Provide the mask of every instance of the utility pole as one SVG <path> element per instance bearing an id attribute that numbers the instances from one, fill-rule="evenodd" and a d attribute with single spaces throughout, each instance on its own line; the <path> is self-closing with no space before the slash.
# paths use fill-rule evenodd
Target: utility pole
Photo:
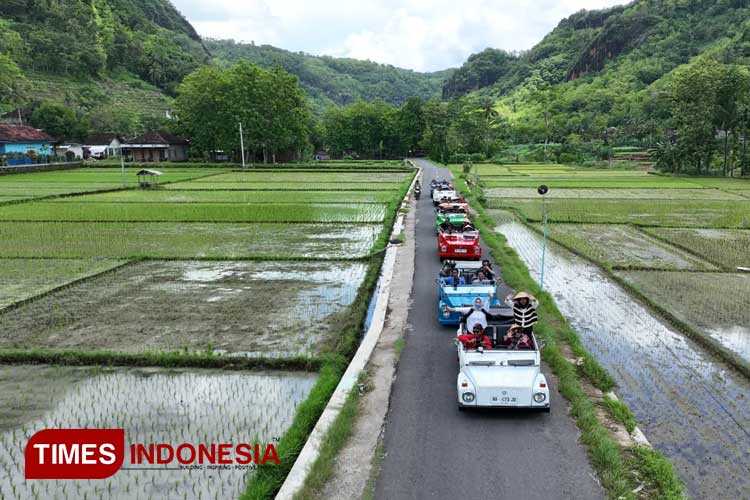
<path id="1" fill-rule="evenodd" d="M 124 156 L 121 144 L 120 151 L 121 167 L 121 171 L 122 187 L 125 188 L 126 186 L 125 164 L 124 160 Z"/>
<path id="2" fill-rule="evenodd" d="M 243 171 L 245 168 L 245 156 L 244 147 L 243 130 L 241 120 L 239 123 L 240 140 L 241 144 L 241 151 L 242 165 Z"/>
<path id="3" fill-rule="evenodd" d="M 544 290 L 543 289 L 544 285 L 544 278 L 545 262 L 546 254 L 547 232 L 547 221 L 546 196 L 545 196 L 548 191 L 548 187 L 545 185 L 540 185 L 538 188 L 538 194 L 542 196 L 543 204 L 543 237 L 542 256 L 540 278 L 540 289 Z"/>

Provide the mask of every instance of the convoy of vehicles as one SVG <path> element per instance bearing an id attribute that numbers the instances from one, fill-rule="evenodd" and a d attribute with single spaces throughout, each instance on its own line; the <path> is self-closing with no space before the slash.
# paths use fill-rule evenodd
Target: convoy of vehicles
<path id="1" fill-rule="evenodd" d="M 458 196 L 453 186 L 447 181 L 433 180 L 430 185 L 432 199 L 435 206 L 438 255 L 443 264 L 440 275 L 436 281 L 439 287 L 438 322 L 442 325 L 458 325 L 455 341 L 459 366 L 456 389 L 458 409 L 477 408 L 531 409 L 550 412 L 550 391 L 545 377 L 541 370 L 541 350 L 543 346 L 530 329 L 524 333 L 526 340 L 522 345 L 513 341 L 517 326 L 509 333 L 509 329 L 513 323 L 513 312 L 500 299 L 501 280 L 480 274 L 482 251 L 478 232 L 471 224 L 470 212 L 466 200 Z M 477 298 L 482 298 L 482 305 L 492 318 L 487 324 L 483 337 L 476 337 L 477 343 L 468 345 L 463 339 L 472 332 L 466 332 L 462 311 L 471 310 Z"/>

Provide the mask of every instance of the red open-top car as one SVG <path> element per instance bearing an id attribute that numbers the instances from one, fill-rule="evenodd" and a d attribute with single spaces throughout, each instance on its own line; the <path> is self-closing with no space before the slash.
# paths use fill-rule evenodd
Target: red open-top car
<path id="1" fill-rule="evenodd" d="M 462 260 L 479 260 L 482 256 L 482 249 L 479 240 L 479 234 L 477 230 L 465 231 L 450 228 L 446 230 L 441 228 L 438 234 L 438 253 L 441 261 L 445 259 Z"/>

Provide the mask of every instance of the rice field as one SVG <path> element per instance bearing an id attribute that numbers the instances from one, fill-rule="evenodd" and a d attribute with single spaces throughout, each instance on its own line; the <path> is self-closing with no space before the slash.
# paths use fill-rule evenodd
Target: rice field
<path id="1" fill-rule="evenodd" d="M 750 268 L 750 230 L 728 230 L 704 228 L 688 229 L 664 228 L 644 228 L 646 232 L 699 255 L 705 259 L 728 270 L 735 270 L 738 266 Z"/>
<path id="2" fill-rule="evenodd" d="M 634 224 L 640 226 L 679 227 L 746 228 L 750 228 L 750 200 L 664 200 L 658 201 L 639 199 L 559 199 L 552 198 L 547 201 L 548 217 L 551 222 L 572 223 L 597 223 Z M 519 198 L 489 198 L 487 202 L 488 208 L 512 208 L 519 211 L 527 220 L 538 222 L 542 220 L 542 200 L 538 195 L 537 199 Z"/>
<path id="3" fill-rule="evenodd" d="M 383 221 L 386 211 L 385 205 L 371 204 L 274 204 L 210 203 L 113 203 L 109 202 L 67 203 L 34 202 L 23 204 L 17 204 L 0 207 L 0 221 L 78 221 L 101 222 L 166 222 L 171 221 L 194 222 L 321 222 L 378 223 Z"/>
<path id="4" fill-rule="evenodd" d="M 626 225 L 592 224 L 550 224 L 548 228 L 548 236 L 570 248 L 578 253 L 607 267 L 668 269 L 683 270 L 717 270 L 717 267 L 686 252 L 648 236 L 634 227 Z"/>
<path id="5" fill-rule="evenodd" d="M 314 394 L 318 405 L 338 370 L 328 360 L 341 358 L 343 336 L 355 338 L 378 260 L 392 217 L 414 174 L 410 171 L 377 169 L 378 164 L 363 164 L 361 169 L 233 172 L 222 168 L 155 167 L 165 172 L 159 189 L 137 189 L 134 167 L 127 169 L 126 188 L 122 188 L 119 168 L 100 168 L 0 176 L 0 353 L 7 359 L 59 365 L 0 365 L 0 498 L 238 498 L 253 470 L 123 471 L 104 481 L 24 481 L 22 451 L 32 432 L 45 427 L 124 427 L 128 442 L 207 443 L 276 441 L 287 433 L 293 443 L 305 439 L 307 421 L 317 416 L 296 411 L 314 386 L 319 374 L 305 372 L 320 366 L 327 385 Z M 176 356 L 217 367 L 233 360 L 259 361 L 235 366 L 281 366 L 301 370 L 297 373 L 160 369 L 152 366 Z M 151 368 L 65 367 L 72 360 L 130 363 Z"/>
<path id="6" fill-rule="evenodd" d="M 680 319 L 711 336 L 746 360 L 750 362 L 750 308 L 748 304 L 750 300 L 750 274 L 726 273 L 670 272 L 648 271 L 618 272 L 618 274 L 638 289 L 652 301 L 665 308 Z"/>
<path id="7" fill-rule="evenodd" d="M 298 406 L 307 397 L 316 381 L 316 374 L 276 372 L 250 373 L 232 373 L 204 370 L 109 369 L 44 366 L 0 366 L 0 459 L 0 497 L 18 499 L 55 498 L 155 498 L 220 499 L 239 497 L 246 483 L 247 470 L 169 470 L 174 464 L 157 466 L 148 470 L 122 470 L 108 479 L 87 481 L 65 480 L 25 481 L 23 473 L 23 452 L 29 437 L 38 431 L 47 428 L 124 428 L 126 438 L 126 464 L 129 464 L 129 444 L 169 443 L 173 444 L 248 443 L 270 443 L 282 436 L 291 424 Z"/>
<path id="8" fill-rule="evenodd" d="M 74 259 L 11 259 L 0 259 L 0 310 L 4 307 L 14 303 L 43 293 L 58 287 L 89 276 L 94 275 L 124 264 L 125 260 L 108 259 L 104 258 Z"/>
<path id="9" fill-rule="evenodd" d="M 123 267 L 114 272 L 59 290 L 0 315 L 0 348 L 100 351 L 133 353 L 146 352 L 206 352 L 275 357 L 318 354 L 341 321 L 337 319 L 353 301 L 365 275 L 366 264 L 353 262 L 242 262 L 148 261 Z"/>
<path id="10" fill-rule="evenodd" d="M 750 268 L 750 180 L 742 179 L 650 175 L 642 171 L 619 171 L 582 169 L 563 172 L 557 165 L 543 173 L 547 167 L 518 169 L 510 166 L 480 166 L 479 181 L 488 211 L 499 225 L 507 225 L 511 212 L 519 215 L 535 229 L 540 230 L 543 217 L 543 203 L 535 188 L 542 184 L 549 186 L 546 204 L 548 219 L 547 231 L 550 239 L 618 274 L 652 301 L 686 324 L 695 326 L 747 360 L 750 355 L 750 317 L 746 316 L 750 308 L 750 274 L 736 274 L 738 266 Z M 503 177 L 502 168 L 517 174 L 523 169 L 528 176 Z"/>
<path id="11" fill-rule="evenodd" d="M 335 204 L 348 203 L 377 203 L 384 204 L 392 201 L 400 195 L 398 191 L 302 191 L 268 190 L 260 191 L 220 190 L 208 191 L 186 190 L 182 191 L 172 190 L 124 190 L 104 193 L 51 199 L 49 203 L 138 203 L 142 204 L 159 203 L 233 203 L 276 204 L 325 203 Z"/>

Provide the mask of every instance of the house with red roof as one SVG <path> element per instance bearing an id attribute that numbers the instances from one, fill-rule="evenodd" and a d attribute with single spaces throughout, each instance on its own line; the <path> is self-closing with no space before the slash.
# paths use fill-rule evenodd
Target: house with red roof
<path id="1" fill-rule="evenodd" d="M 0 156 L 23 156 L 32 157 L 52 154 L 52 146 L 56 140 L 41 130 L 28 126 L 22 125 L 0 124 Z"/>

